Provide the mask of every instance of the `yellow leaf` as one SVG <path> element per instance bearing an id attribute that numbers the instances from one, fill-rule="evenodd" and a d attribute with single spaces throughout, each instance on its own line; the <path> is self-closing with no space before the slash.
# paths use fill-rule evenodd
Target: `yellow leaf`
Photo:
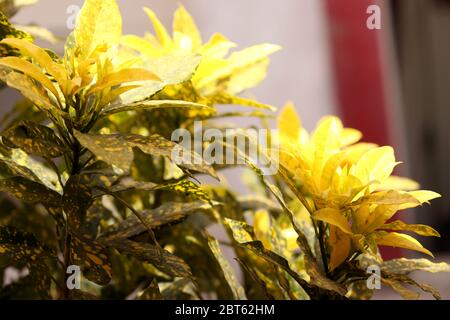
<path id="1" fill-rule="evenodd" d="M 144 55 L 151 57 L 155 57 L 155 58 L 160 56 L 160 50 L 156 49 L 152 44 L 145 39 L 139 37 L 135 35 L 126 35 L 121 38 L 120 43 L 125 46 L 135 50 Z"/>
<path id="2" fill-rule="evenodd" d="M 269 65 L 269 58 L 264 58 L 257 62 L 244 68 L 234 71 L 226 85 L 226 90 L 233 94 L 238 94 L 248 89 L 256 86 L 264 80 L 267 74 L 267 70 Z"/>
<path id="3" fill-rule="evenodd" d="M 337 117 L 332 116 L 328 116 L 321 119 L 316 130 L 315 131 L 312 136 L 315 148 L 314 153 L 314 162 L 312 170 L 314 174 L 313 179 L 318 186 L 320 182 L 322 170 L 325 163 L 330 155 L 339 151 L 340 145 L 340 139 L 341 133 L 343 128 L 342 123 Z"/>
<path id="4" fill-rule="evenodd" d="M 422 246 L 417 240 L 412 237 L 408 235 L 394 232 L 389 233 L 383 233 L 376 236 L 375 240 L 378 245 L 385 246 L 398 247 L 418 251 L 424 253 L 428 255 L 433 256 L 431 252 Z"/>
<path id="5" fill-rule="evenodd" d="M 145 69 L 132 68 L 128 68 L 109 74 L 103 78 L 101 82 L 92 88 L 89 92 L 89 94 L 97 92 L 102 90 L 106 88 L 110 88 L 124 83 L 138 81 L 160 81 L 160 78 L 152 72 Z"/>
<path id="6" fill-rule="evenodd" d="M 404 190 L 402 191 L 416 190 L 420 187 L 419 183 L 411 179 L 404 177 L 394 176 L 390 176 L 384 181 L 380 184 L 376 186 L 376 190 Z"/>
<path id="7" fill-rule="evenodd" d="M 150 19 L 152 23 L 157 37 L 161 44 L 163 48 L 168 48 L 172 46 L 172 39 L 163 25 L 152 10 L 146 7 L 145 6 L 144 10 Z"/>
<path id="8" fill-rule="evenodd" d="M 351 128 L 344 128 L 341 135 L 341 145 L 342 147 L 347 146 L 353 144 L 357 142 L 362 138 L 362 134 L 359 130 Z"/>
<path id="9" fill-rule="evenodd" d="M 284 106 L 279 115 L 277 119 L 277 124 L 280 131 L 281 140 L 285 137 L 292 140 L 292 143 L 296 143 L 299 137 L 301 126 L 302 128 L 301 120 L 297 113 L 293 104 L 289 102 Z"/>
<path id="10" fill-rule="evenodd" d="M 36 105 L 39 109 L 52 112 L 63 113 L 60 109 L 55 108 L 52 104 L 49 98 L 47 93 L 44 88 L 40 86 L 35 84 L 31 79 L 25 75 L 19 73 L 13 72 L 9 72 L 8 74 L 4 75 L 0 73 L 0 78 L 8 84 L 8 86 L 16 89 L 20 91 L 22 95 Z"/>
<path id="11" fill-rule="evenodd" d="M 1 41 L 3 43 L 16 48 L 24 55 L 30 56 L 32 58 L 39 64 L 46 69 L 49 74 L 52 75 L 61 86 L 64 84 L 67 79 L 67 75 L 63 66 L 56 63 L 45 50 L 27 41 L 21 39 L 15 38 L 8 38 Z"/>
<path id="12" fill-rule="evenodd" d="M 393 147 L 385 146 L 368 150 L 357 162 L 355 165 L 355 176 L 359 178 L 365 182 L 375 181 L 382 182 L 389 177 L 397 163 L 395 159 Z"/>
<path id="13" fill-rule="evenodd" d="M 221 33 L 216 33 L 211 36 L 211 38 L 199 49 L 199 53 L 203 56 L 209 59 L 222 59 L 226 56 L 230 49 L 236 46 L 236 44 L 232 42 L 225 37 Z"/>
<path id="14" fill-rule="evenodd" d="M 118 43 L 122 34 L 122 20 L 119 9 L 115 0 L 87 0 L 79 13 L 78 22 L 74 32 L 77 46 L 79 49 L 81 54 L 80 58 L 87 58 L 99 46 L 106 45 L 110 46 Z"/>
<path id="15" fill-rule="evenodd" d="M 201 36 L 195 23 L 191 16 L 181 4 L 174 14 L 173 27 L 173 33 L 178 32 L 185 35 L 189 37 L 192 43 L 192 49 L 195 50 L 201 46 L 202 42 Z M 175 34 L 174 37 L 175 39 Z"/>
<path id="16" fill-rule="evenodd" d="M 440 237 L 440 234 L 436 230 L 429 226 L 421 224 L 407 224 L 400 220 L 396 220 L 387 224 L 385 224 L 378 229 L 395 230 L 410 231 L 422 236 L 433 236 Z"/>
<path id="17" fill-rule="evenodd" d="M 329 241 L 331 249 L 329 266 L 331 271 L 332 271 L 346 260 L 350 253 L 351 243 L 351 239 L 348 235 L 343 232 L 338 228 L 334 226 L 330 226 L 330 236 Z"/>
<path id="18" fill-rule="evenodd" d="M 48 77 L 35 65 L 25 60 L 15 57 L 6 57 L 0 59 L 0 65 L 8 67 L 15 70 L 20 71 L 34 79 L 42 84 L 46 88 L 54 94 L 56 98 L 60 98 L 58 92 Z"/>
<path id="19" fill-rule="evenodd" d="M 313 219 L 322 221 L 330 224 L 337 227 L 347 234 L 351 234 L 352 232 L 349 223 L 347 219 L 342 213 L 340 210 L 332 208 L 325 208 L 314 212 L 312 218 L 313 216 Z"/>
<path id="20" fill-rule="evenodd" d="M 433 191 L 425 190 L 418 190 L 416 191 L 412 191 L 408 192 L 409 194 L 410 195 L 417 199 L 421 204 L 424 203 L 429 203 L 429 201 L 438 198 L 442 196 L 440 194 Z"/>

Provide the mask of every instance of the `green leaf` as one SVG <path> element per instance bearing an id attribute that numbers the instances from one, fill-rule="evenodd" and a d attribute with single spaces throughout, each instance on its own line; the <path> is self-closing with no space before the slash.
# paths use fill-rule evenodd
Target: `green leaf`
<path id="1" fill-rule="evenodd" d="M 238 281 L 231 266 L 224 256 L 220 248 L 218 241 L 210 236 L 208 236 L 208 244 L 211 251 L 219 264 L 221 268 L 225 278 L 233 294 L 234 299 L 239 300 L 246 300 L 245 290 L 242 286 Z"/>
<path id="2" fill-rule="evenodd" d="M 236 259 L 239 263 L 244 271 L 248 273 L 255 282 L 261 289 L 264 293 L 267 299 L 270 300 L 275 300 L 274 296 L 270 293 L 270 289 L 269 288 L 271 285 L 267 280 L 262 277 L 251 267 L 245 262 L 243 260 L 236 258 Z"/>
<path id="3" fill-rule="evenodd" d="M 171 159 L 172 155 L 175 151 L 182 151 L 185 155 L 188 151 L 179 145 L 156 134 L 147 137 L 133 134 L 116 134 L 102 135 L 84 134 L 76 131 L 75 136 L 81 144 L 95 154 L 98 160 L 102 160 L 118 167 L 128 173 L 133 159 L 133 148 L 137 148 L 147 154 L 154 156 L 162 156 Z M 209 174 L 214 177 L 218 177 L 211 166 L 204 164 L 203 159 L 198 155 L 193 152 L 189 152 L 192 156 L 192 163 L 183 163 L 179 165 L 184 168 Z"/>
<path id="4" fill-rule="evenodd" d="M 155 109 L 178 108 L 198 108 L 202 109 L 204 108 L 209 109 L 213 109 L 212 108 L 202 104 L 180 100 L 147 100 L 145 101 L 137 102 L 129 104 L 119 105 L 112 105 L 106 108 L 102 111 L 102 115 L 106 116 L 117 113 L 127 111 L 131 111 L 150 110 Z"/>
<path id="5" fill-rule="evenodd" d="M 90 182 L 85 176 L 79 175 L 72 175 L 67 182 L 64 187 L 64 191 L 63 195 L 62 200 L 63 207 L 66 214 L 69 226 L 71 230 L 75 230 L 79 228 L 81 223 L 84 219 L 87 211 L 92 204 L 93 200 L 92 196 L 92 192 L 90 186 Z"/>
<path id="6" fill-rule="evenodd" d="M 45 263 L 45 259 L 49 258 L 50 250 L 38 241 L 35 236 L 29 233 L 21 231 L 13 227 L 7 226 L 0 226 L 0 255 L 1 259 L 0 267 L 13 266 L 18 268 L 27 267 L 29 273 L 26 277 L 21 279 L 17 282 L 0 290 L 0 297 L 5 298 L 13 297 L 16 292 L 20 295 L 32 288 L 34 289 L 30 293 L 33 297 L 36 293 L 39 298 L 49 299 L 50 282 L 49 271 Z"/>
<path id="7" fill-rule="evenodd" d="M 266 177 L 262 173 L 256 166 L 247 159 L 247 163 L 260 178 L 264 185 L 268 188 L 278 201 L 283 208 L 285 213 L 287 214 L 298 236 L 297 243 L 299 247 L 304 255 L 305 265 L 305 270 L 310 277 L 310 283 L 312 283 L 323 289 L 336 292 L 344 296 L 346 290 L 344 287 L 328 278 L 320 268 L 312 251 L 307 238 L 302 231 L 302 226 L 298 224 L 294 214 L 290 209 L 284 200 L 283 195 L 277 186 L 267 181 Z"/>
<path id="8" fill-rule="evenodd" d="M 0 152 L 0 163 L 3 163 L 6 167 L 6 171 L 1 173 L 2 178 L 9 178 L 13 176 L 21 176 L 27 179 L 43 184 L 50 189 L 57 191 L 58 193 L 62 193 L 62 188 L 59 183 L 57 173 L 56 173 L 31 157 L 23 151 L 19 149 L 13 149 L 8 152 L 9 153 L 4 155 Z M 4 176 L 5 172 L 7 176 Z"/>
<path id="9" fill-rule="evenodd" d="M 191 272 L 189 266 L 180 258 L 165 250 L 160 249 L 154 245 L 128 240 L 121 239 L 117 241 L 101 241 L 107 246 L 113 247 L 123 253 L 132 255 L 140 260 L 149 262 L 155 265 L 159 269 L 170 276 L 177 277 L 191 277 Z"/>
<path id="10" fill-rule="evenodd" d="M 168 184 L 159 186 L 157 189 L 162 190 L 168 190 L 176 192 L 182 194 L 186 196 L 191 196 L 196 199 L 202 200 L 211 204 L 212 205 L 214 204 L 211 200 L 207 192 L 200 186 L 189 180 L 184 179 L 176 183 Z"/>
<path id="11" fill-rule="evenodd" d="M 91 239 L 83 235 L 80 235 L 73 232 L 71 234 L 71 253 L 70 255 L 73 263 L 80 266 L 85 277 L 89 280 L 99 285 L 106 285 L 111 281 L 112 275 L 112 267 L 108 257 L 107 249 L 99 242 Z"/>
<path id="12" fill-rule="evenodd" d="M 0 11 L 0 41 L 6 38 L 17 38 L 24 39 L 30 41 L 32 40 L 31 36 L 25 32 L 18 30 L 12 26 L 7 17 L 4 13 L 8 13 L 8 10 L 4 10 L 4 6 Z M 4 44 L 0 44 L 0 57 L 10 56 L 19 54 L 17 50 L 8 46 Z"/>
<path id="13" fill-rule="evenodd" d="M 63 117 L 63 112 L 59 109 L 53 105 L 47 93 L 40 84 L 33 82 L 31 78 L 23 74 L 15 72 L 10 72 L 0 69 L 0 80 L 3 80 L 8 86 L 17 90 L 26 98 L 29 100 L 41 110 L 47 112 L 51 114 L 57 114 Z"/>
<path id="14" fill-rule="evenodd" d="M 35 236 L 29 233 L 20 231 L 13 227 L 9 226 L 0 226 L 0 254 L 3 256 L 7 255 L 11 260 L 20 265 L 29 265 L 46 255 L 48 250 L 37 240 Z"/>
<path id="15" fill-rule="evenodd" d="M 24 121 L 14 127 L 7 130 L 3 135 L 12 145 L 11 147 L 20 148 L 29 154 L 50 158 L 59 157 L 63 155 L 68 151 L 64 144 L 51 128 L 46 126 L 34 123 L 30 121 Z"/>
<path id="16" fill-rule="evenodd" d="M 139 300 L 162 300 L 163 298 L 159 289 L 158 283 L 157 282 L 155 278 L 153 278 L 151 282 L 138 297 Z"/>
<path id="17" fill-rule="evenodd" d="M 228 94 L 223 92 L 224 93 L 219 93 L 214 95 L 210 97 L 208 97 L 208 101 L 212 104 L 228 104 L 253 107 L 264 109 L 267 109 L 271 111 L 277 111 L 275 110 L 277 109 L 272 106 L 266 104 L 260 103 L 254 100 L 239 97 Z"/>
<path id="18" fill-rule="evenodd" d="M 211 206 L 202 202 L 180 203 L 174 202 L 167 202 L 157 208 L 152 210 L 145 210 L 140 213 L 142 217 L 150 228 L 156 229 L 168 224 L 173 224 L 185 219 L 187 215 L 195 211 L 209 209 Z M 145 232 L 147 231 L 146 226 L 141 222 L 139 218 L 134 215 L 132 215 L 120 223 L 112 229 L 102 234 L 101 237 L 109 241 L 113 240 L 129 238 Z"/>
<path id="19" fill-rule="evenodd" d="M 54 191 L 41 184 L 27 179 L 23 177 L 14 177 L 11 178 L 0 180 L 0 191 L 6 192 L 21 200 L 25 202 L 32 203 L 41 203 L 52 206 L 61 202 L 61 195 Z"/>
<path id="20" fill-rule="evenodd" d="M 289 274 L 303 289 L 309 296 L 314 297 L 314 292 L 312 286 L 299 275 L 291 269 L 287 260 L 281 256 L 265 248 L 264 247 L 261 241 L 254 240 L 255 236 L 251 227 L 245 223 L 225 218 L 225 223 L 230 227 L 234 239 L 242 246 L 250 250 L 270 263 L 281 268 Z M 338 293 L 342 294 L 342 290 Z"/>

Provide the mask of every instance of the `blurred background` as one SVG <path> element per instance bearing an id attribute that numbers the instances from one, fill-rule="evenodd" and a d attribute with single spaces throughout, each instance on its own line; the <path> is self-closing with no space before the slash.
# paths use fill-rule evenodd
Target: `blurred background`
<path id="1" fill-rule="evenodd" d="M 242 47 L 264 42 L 279 44 L 284 50 L 273 55 L 267 78 L 259 87 L 248 93 L 263 102 L 280 107 L 288 100 L 294 102 L 307 128 L 311 129 L 324 114 L 336 114 L 342 118 L 345 125 L 357 128 L 364 133 L 364 140 L 395 146 L 397 159 L 404 162 L 398 169 L 397 174 L 406 175 L 420 181 L 422 188 L 440 192 L 444 197 L 433 201 L 433 207 L 427 206 L 403 214 L 403 218 L 410 222 L 430 224 L 444 236 L 439 239 L 424 240 L 424 244 L 436 254 L 436 260 L 450 260 L 450 140 L 450 57 L 450 0 L 281 0 L 277 1 L 263 0 L 118 0 L 124 18 L 124 33 L 142 34 L 151 30 L 151 24 L 142 10 L 142 6 L 149 6 L 155 11 L 166 26 L 171 26 L 172 14 L 181 2 L 195 18 L 205 40 L 217 30 Z M 13 23 L 26 24 L 33 23 L 47 28 L 63 39 L 70 31 L 66 24 L 73 16 L 73 5 L 82 6 L 83 0 L 40 0 L 37 4 L 22 9 L 13 19 Z M 447 274 L 434 275 L 417 274 L 416 278 L 433 285 L 442 292 L 443 298 L 450 299 L 450 278 Z M 5 90 L 0 93 L 0 113 L 4 115 L 18 96 L 13 91 Z M 397 296 L 382 290 L 377 298 L 397 298 Z M 396 250 L 385 250 L 385 257 L 395 257 L 401 253 Z"/>

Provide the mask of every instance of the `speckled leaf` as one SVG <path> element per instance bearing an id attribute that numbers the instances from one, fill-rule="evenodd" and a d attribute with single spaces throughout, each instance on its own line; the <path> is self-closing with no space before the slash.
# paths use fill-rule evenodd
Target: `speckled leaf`
<path id="1" fill-rule="evenodd" d="M 147 225 L 153 229 L 157 229 L 164 225 L 176 223 L 184 219 L 189 214 L 196 211 L 210 208 L 210 205 L 200 201 L 188 203 L 168 202 L 153 210 L 146 210 L 140 213 L 142 217 L 146 222 Z M 126 239 L 137 235 L 146 232 L 147 228 L 134 214 L 117 225 L 114 229 L 102 234 L 102 237 L 108 240 Z"/>
<path id="2" fill-rule="evenodd" d="M 271 111 L 275 111 L 276 109 L 272 106 L 257 102 L 257 101 L 249 99 L 239 97 L 227 94 L 228 93 L 221 92 L 223 93 L 212 95 L 214 96 L 208 97 L 208 101 L 212 104 L 227 104 L 245 106 L 255 107 L 258 108 L 267 109 Z"/>
<path id="3" fill-rule="evenodd" d="M 349 297 L 350 299 L 361 300 L 369 300 L 372 298 L 373 294 L 373 290 L 369 289 L 367 285 L 367 280 L 363 280 L 359 281 L 356 281 L 352 283 L 349 287 Z"/>
<path id="4" fill-rule="evenodd" d="M 73 263 L 80 266 L 85 277 L 89 280 L 99 285 L 105 285 L 109 283 L 112 277 L 112 270 L 111 263 L 109 260 L 107 252 L 105 247 L 97 241 L 90 239 L 85 236 L 71 233 L 71 256 Z"/>
<path id="5" fill-rule="evenodd" d="M 76 27 L 74 31 L 74 35 L 78 49 L 80 52 L 80 58 L 85 59 L 99 46 L 104 45 L 113 45 L 118 42 L 120 37 L 122 34 L 122 20 L 118 6 L 115 0 L 87 0 L 84 4 L 78 18 Z"/>
<path id="6" fill-rule="evenodd" d="M 51 205 L 51 206 L 59 204 L 61 200 L 61 196 L 56 192 L 48 188 L 41 184 L 27 179 L 22 177 L 14 177 L 11 178 L 0 180 L 0 191 L 6 192 L 21 200 L 25 202 L 32 203 L 42 203 L 45 205 Z"/>
<path id="7" fill-rule="evenodd" d="M 91 205 L 93 201 L 92 197 L 92 193 L 89 182 L 85 176 L 79 175 L 72 175 L 67 182 L 64 187 L 63 202 L 63 207 L 68 219 L 69 226 L 71 230 L 75 230 L 79 228 L 81 222 L 84 218 L 88 209 Z"/>
<path id="8" fill-rule="evenodd" d="M 155 278 L 154 277 L 148 287 L 144 289 L 144 290 L 138 297 L 139 300 L 162 300 L 163 298 L 159 289 L 158 283 L 157 282 Z"/>
<path id="9" fill-rule="evenodd" d="M 415 286 L 419 288 L 423 291 L 431 294 L 436 300 L 440 300 L 441 298 L 440 292 L 437 290 L 432 286 L 428 284 L 423 284 L 419 283 L 412 279 L 404 275 L 396 275 L 391 277 L 397 281 L 411 285 Z"/>
<path id="10" fill-rule="evenodd" d="M 20 149 L 12 149 L 6 154 L 0 154 L 0 161 L 8 168 L 7 172 L 2 171 L 1 174 L 4 178 L 15 176 L 21 176 L 30 180 L 43 184 L 50 189 L 57 191 L 58 193 L 62 192 L 62 188 L 59 183 L 57 174 L 53 171 L 36 160 Z"/>
<path id="11" fill-rule="evenodd" d="M 224 276 L 233 294 L 233 298 L 236 300 L 247 300 L 244 289 L 237 279 L 233 269 L 229 263 L 224 256 L 220 248 L 219 243 L 217 240 L 210 236 L 208 236 L 208 245 L 210 249 L 217 261 L 220 266 Z"/>
<path id="12" fill-rule="evenodd" d="M 383 262 L 381 266 L 382 271 L 389 273 L 396 274 L 401 274 L 405 275 L 410 273 L 414 271 L 424 271 L 433 273 L 442 272 L 450 272 L 450 265 L 443 262 L 439 263 L 435 263 L 427 259 L 411 259 L 401 258 L 399 259 L 394 259 Z"/>
<path id="13" fill-rule="evenodd" d="M 17 230 L 16 228 L 9 226 L 0 226 L 0 254 L 9 256 L 13 261 L 22 265 L 28 265 L 46 255 L 46 251 L 43 245 L 31 234 Z"/>
<path id="14" fill-rule="evenodd" d="M 16 38 L 25 39 L 31 41 L 32 39 L 30 35 L 25 32 L 18 30 L 12 26 L 8 19 L 5 15 L 3 10 L 0 10 L 0 41 L 6 38 Z M 9 56 L 18 54 L 18 51 L 4 44 L 0 44 L 0 57 Z"/>
<path id="15" fill-rule="evenodd" d="M 182 278 L 176 280 L 164 287 L 161 291 L 162 296 L 165 300 L 169 300 L 192 299 L 192 295 L 193 296 L 191 292 L 189 292 L 193 285 L 192 280 L 191 278 Z"/>
<path id="16" fill-rule="evenodd" d="M 6 82 L 8 86 L 17 90 L 26 98 L 42 111 L 50 112 L 53 114 L 57 114 L 61 116 L 65 116 L 65 114 L 59 109 L 53 105 L 47 93 L 43 87 L 39 84 L 33 82 L 31 78 L 23 74 L 16 72 L 8 72 L 4 70 L 0 69 L 0 80 Z"/>
<path id="17" fill-rule="evenodd" d="M 126 179 L 128 180 L 123 179 L 120 183 L 113 185 L 109 190 L 116 193 L 119 192 L 130 191 L 137 190 L 150 191 L 154 190 L 158 188 L 158 184 L 153 183 L 151 182 L 147 182 L 131 180 Z"/>
<path id="18" fill-rule="evenodd" d="M 408 224 L 400 220 L 396 220 L 389 223 L 383 225 L 378 229 L 393 230 L 397 230 L 410 231 L 423 236 L 433 236 L 440 237 L 440 235 L 438 231 L 437 231 L 433 228 L 429 226 L 420 224 Z"/>
<path id="19" fill-rule="evenodd" d="M 82 145 L 87 148 L 96 155 L 98 160 L 102 160 L 116 166 L 125 171 L 128 172 L 133 159 L 133 148 L 137 148 L 147 154 L 154 156 L 161 156 L 171 158 L 175 148 L 184 152 L 189 152 L 179 145 L 156 134 L 149 136 L 144 136 L 132 134 L 118 134 L 102 135 L 84 134 L 79 132 L 75 132 L 75 136 Z M 192 163 L 183 163 L 179 165 L 184 168 L 209 174 L 214 177 L 218 177 L 213 168 L 203 162 L 200 156 L 192 152 Z M 196 165 L 197 161 L 202 164 Z"/>
<path id="20" fill-rule="evenodd" d="M 301 226 L 299 226 L 294 214 L 290 209 L 284 200 L 283 195 L 277 186 L 269 182 L 259 169 L 247 160 L 247 163 L 250 167 L 261 179 L 264 184 L 271 192 L 275 197 L 283 208 L 285 213 L 287 214 L 298 236 L 297 243 L 304 255 L 305 265 L 305 270 L 311 279 L 310 281 L 319 287 L 342 295 L 346 292 L 345 288 L 327 277 L 319 266 L 313 253 L 306 237 L 302 232 Z"/>
<path id="21" fill-rule="evenodd" d="M 289 274 L 304 290 L 310 297 L 313 294 L 312 287 L 308 282 L 304 280 L 301 276 L 291 269 L 287 260 L 281 256 L 265 248 L 261 241 L 254 240 L 255 236 L 252 227 L 243 222 L 225 218 L 225 222 L 230 228 L 232 232 L 233 238 L 242 246 L 250 250 L 257 255 L 261 257 L 267 261 L 281 268 Z"/>
<path id="22" fill-rule="evenodd" d="M 187 196 L 191 196 L 197 199 L 202 200 L 211 204 L 211 200 L 209 196 L 205 190 L 200 186 L 189 180 L 182 180 L 176 183 L 164 185 L 157 188 L 160 190 L 170 190 Z"/>
<path id="23" fill-rule="evenodd" d="M 105 245 L 113 247 L 123 253 L 132 255 L 140 260 L 149 262 L 155 265 L 159 269 L 170 276 L 177 277 L 191 277 L 191 272 L 189 266 L 180 258 L 165 250 L 162 251 L 155 246 L 150 244 L 121 239 L 117 241 L 102 241 Z"/>
<path id="24" fill-rule="evenodd" d="M 67 150 L 64 144 L 51 128 L 28 121 L 23 121 L 22 123 L 6 131 L 4 135 L 12 145 L 12 147 L 20 148 L 29 154 L 52 158 L 61 156 L 67 152 Z"/>
<path id="25" fill-rule="evenodd" d="M 107 116 L 113 114 L 126 111 L 130 111 L 149 110 L 155 109 L 176 108 L 201 108 L 211 109 L 211 107 L 197 103 L 180 100 L 149 100 L 145 101 L 138 102 L 122 105 L 113 105 L 104 109 L 102 112 L 102 116 Z"/>
<path id="26" fill-rule="evenodd" d="M 38 241 L 32 234 L 20 231 L 13 227 L 3 226 L 0 229 L 0 257 L 5 258 L 1 260 L 6 262 L 7 266 L 11 265 L 18 268 L 27 267 L 29 272 L 28 276 L 6 288 L 1 288 L 2 295 L 7 295 L 7 291 L 13 292 L 17 290 L 20 294 L 21 288 L 27 289 L 30 285 L 40 298 L 49 298 L 50 282 L 49 271 L 45 263 L 45 259 L 49 257 L 49 250 Z"/>
<path id="27" fill-rule="evenodd" d="M 410 300 L 414 300 L 418 299 L 420 296 L 419 292 L 412 291 L 404 287 L 402 283 L 399 281 L 393 279 L 385 278 L 381 278 L 382 283 L 389 286 L 395 291 L 399 294 L 405 299 Z"/>

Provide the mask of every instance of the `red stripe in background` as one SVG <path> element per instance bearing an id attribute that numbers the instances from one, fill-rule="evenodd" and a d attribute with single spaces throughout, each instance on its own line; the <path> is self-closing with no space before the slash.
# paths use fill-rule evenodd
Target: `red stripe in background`
<path id="1" fill-rule="evenodd" d="M 364 140 L 376 143 L 380 145 L 392 145 L 388 122 L 387 111 L 390 107 L 386 98 L 385 84 L 383 80 L 383 60 L 380 53 L 380 30 L 368 30 L 366 23 L 368 16 L 366 12 L 368 7 L 373 4 L 380 4 L 378 0 L 324 0 L 329 26 L 329 37 L 334 78 L 336 98 L 339 108 L 339 112 L 345 125 L 361 130 L 364 135 Z M 400 256 L 401 252 L 398 248 L 386 247 L 382 249 L 382 255 L 386 260 Z"/>

